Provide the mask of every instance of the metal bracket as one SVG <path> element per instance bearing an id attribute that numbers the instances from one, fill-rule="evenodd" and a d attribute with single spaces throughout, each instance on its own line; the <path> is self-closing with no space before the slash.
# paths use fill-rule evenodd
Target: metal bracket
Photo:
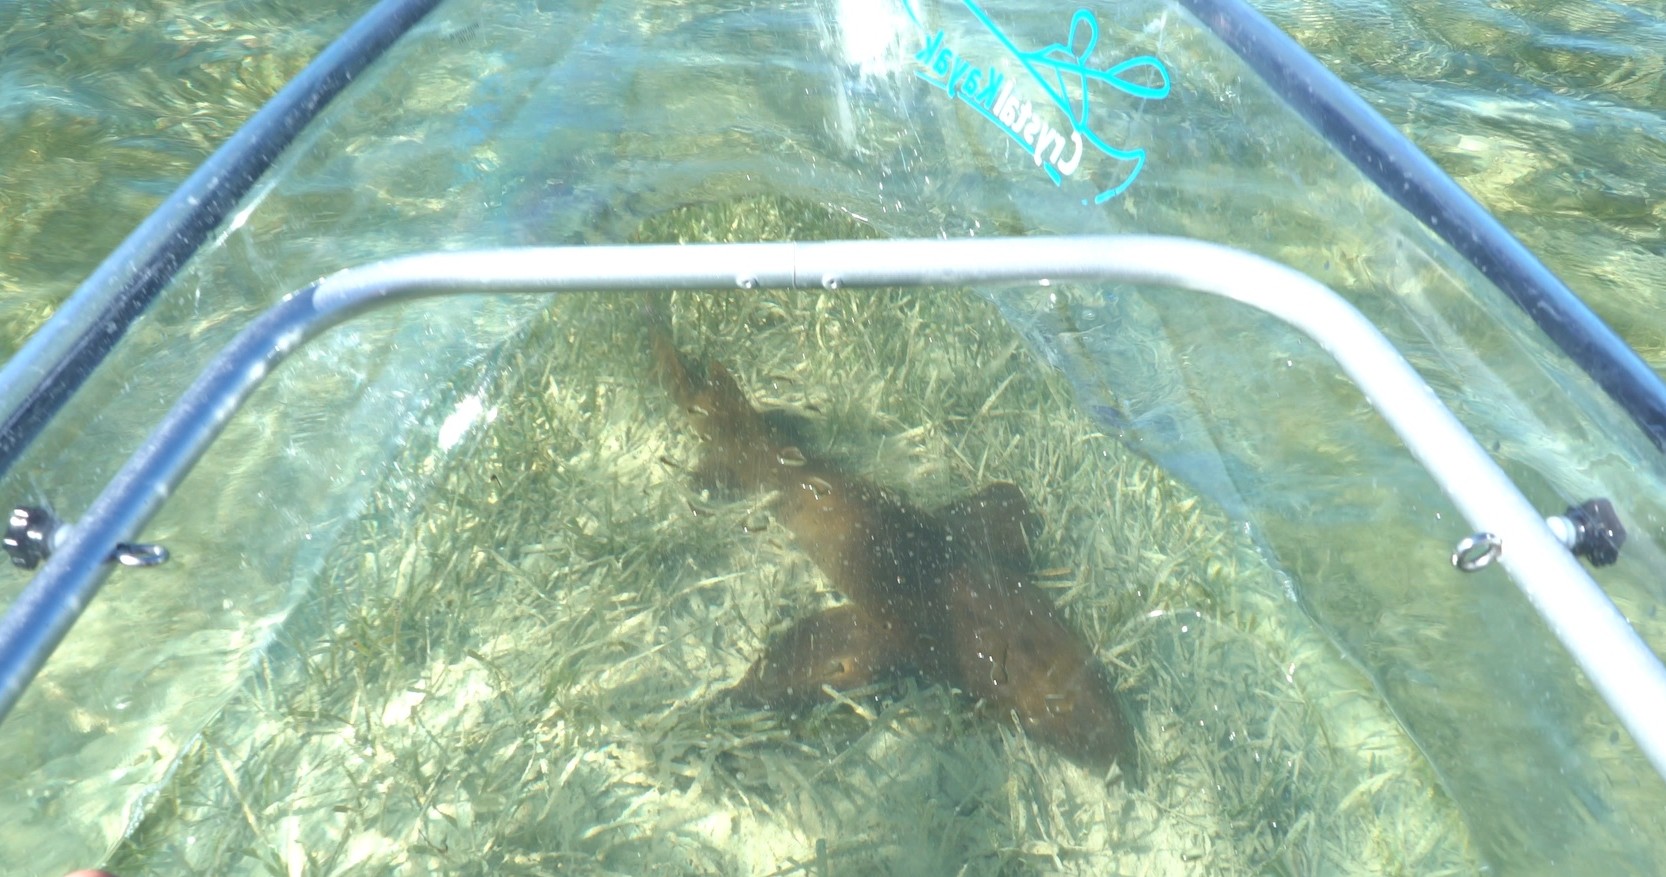
<path id="1" fill-rule="evenodd" d="M 13 509 L 0 544 L 15 567 L 32 570 L 48 559 L 58 545 L 62 544 L 73 525 L 64 525 L 47 509 L 31 506 L 20 506 Z M 117 544 L 106 560 L 130 567 L 151 567 L 167 562 L 171 555 L 165 547 L 155 544 L 123 543 Z"/>

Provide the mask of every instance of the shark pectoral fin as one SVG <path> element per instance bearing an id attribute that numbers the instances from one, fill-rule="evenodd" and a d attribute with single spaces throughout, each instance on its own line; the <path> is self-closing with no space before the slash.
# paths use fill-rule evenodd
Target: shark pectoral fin
<path id="1" fill-rule="evenodd" d="M 1008 482 L 996 482 L 963 499 L 939 509 L 935 514 L 951 538 L 965 546 L 965 550 L 984 555 L 1001 565 L 1013 570 L 1026 571 L 1030 569 L 1030 539 L 1041 532 L 1041 521 L 1018 486 Z"/>
<path id="2" fill-rule="evenodd" d="M 844 691 L 881 681 L 895 674 L 907 660 L 899 630 L 850 605 L 833 608 L 798 621 L 773 640 L 729 695 L 740 703 L 796 709 L 806 707 L 825 699 L 822 686 Z"/>

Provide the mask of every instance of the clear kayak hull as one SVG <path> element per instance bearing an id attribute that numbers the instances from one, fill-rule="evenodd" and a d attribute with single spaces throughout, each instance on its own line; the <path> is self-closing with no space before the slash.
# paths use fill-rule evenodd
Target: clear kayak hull
<path id="1" fill-rule="evenodd" d="M 262 869 L 545 870 L 582 859 L 612 870 L 775 871 L 793 862 L 884 871 L 1170 871 L 1204 860 L 1212 871 L 1475 870 L 1536 874 L 1575 860 L 1607 873 L 1648 873 L 1657 857 L 1666 787 L 1541 619 L 1497 568 L 1465 576 L 1448 559 L 1471 528 L 1319 344 L 1246 308 L 1140 285 L 1049 281 L 914 291 L 679 292 L 669 303 L 681 340 L 729 366 L 756 399 L 808 415 L 818 446 L 867 478 L 934 508 L 995 480 L 1017 483 L 1047 521 L 1032 545 L 1046 587 L 1135 703 L 1144 782 L 1109 786 L 929 684 L 791 720 L 720 703 L 772 630 L 833 598 L 792 540 L 770 530 L 768 509 L 691 488 L 698 447 L 651 374 L 637 301 L 611 296 L 442 298 L 366 315 L 317 338 L 268 379 L 140 535 L 175 557 L 156 569 L 118 571 L 0 729 L 0 771 L 17 789 L 0 855 L 54 874 L 104 854 L 115 868 L 259 873 Z M 1661 459 L 1648 430 L 1476 265 L 1362 172 L 1184 6 L 1152 2 L 1076 11 L 852 0 L 785 7 L 443 4 L 348 87 L 287 149 L 11 463 L 2 498 L 78 518 L 217 351 L 282 297 L 336 270 L 414 253 L 519 245 L 1140 233 L 1197 237 L 1272 258 L 1332 287 L 1375 323 L 1543 514 L 1608 497 L 1632 531 L 1619 562 L 1592 574 L 1646 642 L 1656 645 Z"/>

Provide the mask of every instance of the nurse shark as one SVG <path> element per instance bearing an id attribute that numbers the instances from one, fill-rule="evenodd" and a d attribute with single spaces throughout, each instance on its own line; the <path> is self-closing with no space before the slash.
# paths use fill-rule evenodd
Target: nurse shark
<path id="1" fill-rule="evenodd" d="M 1107 773 L 1114 763 L 1126 777 L 1135 773 L 1135 736 L 1107 671 L 1032 580 L 1029 536 L 1040 524 L 1020 489 L 1009 483 L 995 483 L 941 509 L 924 511 L 896 492 L 854 476 L 804 450 L 793 424 L 755 408 L 722 363 L 689 358 L 675 348 L 668 316 L 649 308 L 648 313 L 656 369 L 674 402 L 686 412 L 703 443 L 703 456 L 694 473 L 702 485 L 727 493 L 772 494 L 771 512 L 847 602 L 799 620 L 775 637 L 728 695 L 739 703 L 798 710 L 827 699 L 827 690 L 844 691 L 909 674 L 959 690 L 986 714 L 1014 720 L 1028 735 L 1088 769 Z"/>

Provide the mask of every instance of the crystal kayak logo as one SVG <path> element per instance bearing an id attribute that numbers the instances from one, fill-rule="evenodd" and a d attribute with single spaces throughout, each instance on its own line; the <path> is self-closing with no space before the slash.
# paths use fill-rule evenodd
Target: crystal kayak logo
<path id="1" fill-rule="evenodd" d="M 1143 149 L 1112 146 L 1093 129 L 1090 100 L 1095 91 L 1106 87 L 1142 100 L 1163 99 L 1172 89 L 1166 66 L 1153 55 L 1138 56 L 1104 68 L 1094 67 L 1091 59 L 1098 43 L 1098 22 L 1090 10 L 1078 9 L 1071 20 L 1067 41 L 1024 51 L 999 28 L 975 0 L 961 0 L 974 17 L 1006 50 L 1005 64 L 974 61 L 956 49 L 943 29 L 930 33 L 914 57 L 921 67 L 915 74 L 975 110 L 1015 141 L 1058 187 L 1079 172 L 1085 155 L 1097 154 L 1134 165 L 1115 184 L 1099 189 L 1087 203 L 1101 204 L 1128 189 L 1143 168 L 1146 154 Z M 906 0 L 905 9 L 924 35 L 926 30 Z"/>

